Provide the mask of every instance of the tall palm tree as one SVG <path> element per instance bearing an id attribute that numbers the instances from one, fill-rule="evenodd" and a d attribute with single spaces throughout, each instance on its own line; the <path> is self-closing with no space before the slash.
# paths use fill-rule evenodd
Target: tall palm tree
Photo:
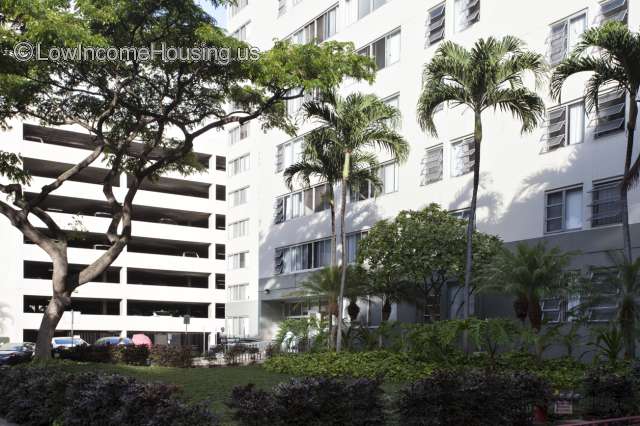
<path id="1" fill-rule="evenodd" d="M 335 187 L 337 183 L 341 181 L 344 167 L 344 157 L 332 144 L 330 139 L 325 139 L 322 131 L 317 131 L 306 134 L 301 159 L 284 170 L 285 185 L 292 191 L 296 181 L 304 188 L 310 188 L 313 179 L 327 183 L 328 187 L 327 197 L 330 206 L 332 247 L 331 252 L 331 266 L 337 266 L 336 220 Z M 375 188 L 381 187 L 381 182 L 375 170 L 377 162 L 368 155 L 356 154 L 350 163 L 352 180 L 360 182 L 371 182 Z"/>
<path id="2" fill-rule="evenodd" d="M 409 151 L 409 144 L 397 131 L 394 124 L 398 122 L 400 114 L 397 108 L 388 105 L 376 96 L 354 93 L 344 98 L 337 95 L 335 91 L 322 92 L 317 99 L 304 105 L 305 117 L 321 124 L 319 128 L 311 132 L 310 138 L 316 138 L 325 142 L 331 152 L 339 158 L 342 166 L 341 187 L 340 233 L 341 237 L 341 282 L 338 303 L 338 327 L 340 327 L 344 300 L 347 269 L 345 220 L 347 193 L 352 184 L 357 184 L 361 177 L 360 171 L 375 171 L 378 167 L 376 150 L 388 151 L 399 162 L 406 161 Z M 342 333 L 337 333 L 336 351 L 341 351 Z"/>
<path id="3" fill-rule="evenodd" d="M 551 94 L 560 101 L 562 88 L 567 79 L 573 75 L 584 72 L 593 73 L 586 85 L 586 105 L 588 112 L 598 108 L 599 93 L 602 88 L 613 84 L 630 95 L 629 118 L 627 125 L 627 143 L 624 168 L 624 178 L 620 190 L 624 254 L 629 262 L 633 261 L 629 226 L 627 192 L 640 176 L 640 155 L 632 166 L 632 159 L 635 131 L 638 114 L 637 98 L 640 87 L 640 34 L 631 32 L 624 23 L 614 21 L 586 31 L 570 56 L 560 63 L 553 72 L 551 82 Z"/>
<path id="4" fill-rule="evenodd" d="M 543 58 L 540 54 L 525 50 L 523 42 L 511 35 L 498 40 L 492 37 L 478 40 L 470 51 L 455 43 L 447 41 L 440 46 L 431 62 L 425 65 L 423 76 L 423 85 L 417 108 L 418 120 L 422 128 L 434 136 L 438 136 L 433 116 L 440 106 L 446 102 L 454 106 L 466 105 L 474 113 L 473 157 L 473 189 L 467 231 L 467 242 L 464 287 L 464 318 L 470 317 L 470 286 L 472 278 L 472 242 L 476 219 L 477 196 L 480 176 L 481 143 L 483 139 L 482 113 L 488 109 L 497 109 L 510 112 L 522 123 L 522 133 L 532 131 L 542 121 L 544 110 L 544 102 L 536 93 L 525 86 L 523 79 L 529 73 L 535 77 L 536 84 L 540 83 L 546 69 Z"/>
<path id="5" fill-rule="evenodd" d="M 498 291 L 515 296 L 514 309 L 517 317 L 524 323 L 528 317 L 533 330 L 537 332 L 541 329 L 542 321 L 541 299 L 548 295 L 555 295 L 562 286 L 567 284 L 569 276 L 565 270 L 571 261 L 572 253 L 562 252 L 557 246 L 548 250 L 543 242 L 532 246 L 522 243 L 518 244 L 514 252 L 504 248 L 491 264 L 485 266 L 480 276 L 481 290 L 486 291 Z"/>
<path id="6" fill-rule="evenodd" d="M 583 300 L 582 309 L 587 310 L 596 305 L 602 305 L 615 306 L 615 317 L 624 340 L 625 358 L 634 358 L 636 351 L 636 341 L 638 337 L 637 322 L 640 318 L 640 257 L 632 261 L 628 261 L 625 255 L 614 252 L 607 253 L 615 267 L 605 273 L 604 279 L 595 281 L 594 279 L 586 280 L 583 284 L 581 295 Z"/>

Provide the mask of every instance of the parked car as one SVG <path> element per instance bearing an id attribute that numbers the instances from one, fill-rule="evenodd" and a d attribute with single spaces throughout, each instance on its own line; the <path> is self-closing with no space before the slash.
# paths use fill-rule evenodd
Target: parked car
<path id="1" fill-rule="evenodd" d="M 73 338 L 69 337 L 56 337 L 52 339 L 52 347 L 54 350 L 59 349 L 67 349 L 76 346 L 88 346 L 88 343 L 78 336 L 74 336 Z"/>
<path id="2" fill-rule="evenodd" d="M 23 342 L 13 343 L 7 343 L 0 345 L 0 366 L 10 365 L 14 365 L 30 361 L 34 354 L 35 348 L 35 343 Z"/>
<path id="3" fill-rule="evenodd" d="M 133 341 L 130 338 L 114 336 L 115 337 L 104 337 L 97 340 L 93 345 L 97 347 L 114 346 L 125 346 L 134 345 Z"/>

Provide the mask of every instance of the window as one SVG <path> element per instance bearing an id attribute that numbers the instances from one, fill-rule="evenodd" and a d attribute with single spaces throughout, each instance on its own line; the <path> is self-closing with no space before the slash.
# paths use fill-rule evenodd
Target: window
<path id="1" fill-rule="evenodd" d="M 436 6 L 428 11 L 428 18 L 426 24 L 426 38 L 425 47 L 431 46 L 444 39 L 445 35 L 445 17 L 446 3 L 444 2 L 437 6 Z"/>
<path id="2" fill-rule="evenodd" d="M 215 190 L 216 188 L 216 200 L 219 201 L 226 201 L 226 186 L 222 185 L 216 185 Z"/>
<path id="3" fill-rule="evenodd" d="M 215 259 L 218 260 L 225 260 L 226 256 L 226 248 L 225 244 L 215 244 Z"/>
<path id="4" fill-rule="evenodd" d="M 438 146 L 426 149 L 425 156 L 422 161 L 422 170 L 421 174 L 422 178 L 421 185 L 428 185 L 439 181 L 443 179 L 443 144 Z"/>
<path id="5" fill-rule="evenodd" d="M 221 171 L 226 171 L 226 157 L 222 156 L 216 156 L 216 170 Z"/>
<path id="6" fill-rule="evenodd" d="M 600 25 L 610 21 L 617 21 L 622 22 L 626 24 L 628 23 L 628 0 L 605 0 L 600 3 L 600 15 L 598 16 L 597 21 Z"/>
<path id="7" fill-rule="evenodd" d="M 226 275 L 224 274 L 216 273 L 215 276 L 215 289 L 220 289 L 224 290 L 225 289 L 226 281 Z"/>
<path id="8" fill-rule="evenodd" d="M 225 317 L 225 304 L 216 303 L 215 306 L 215 318 L 218 319 L 224 319 Z"/>
<path id="9" fill-rule="evenodd" d="M 385 104 L 394 108 L 400 112 L 400 97 L 398 93 L 384 100 Z M 396 131 L 401 130 L 402 124 L 401 116 L 397 120 L 393 120 L 387 124 L 391 127 Z"/>
<path id="10" fill-rule="evenodd" d="M 557 65 L 568 56 L 579 41 L 587 26 L 587 21 L 586 12 L 581 12 L 552 25 L 549 40 L 549 62 L 553 65 Z"/>
<path id="11" fill-rule="evenodd" d="M 546 193 L 545 231 L 548 233 L 578 229 L 582 228 L 583 220 L 583 216 L 582 201 L 583 197 L 582 192 L 582 187 L 573 188 Z"/>
<path id="12" fill-rule="evenodd" d="M 231 7 L 231 16 L 234 16 L 239 13 L 240 9 L 241 10 L 248 5 L 248 0 L 238 0 L 236 4 L 232 4 Z"/>
<path id="13" fill-rule="evenodd" d="M 249 131 L 250 123 L 245 121 L 242 125 L 235 127 L 229 131 L 229 145 L 233 145 L 237 143 L 242 140 L 246 139 L 249 135 Z"/>
<path id="14" fill-rule="evenodd" d="M 606 182 L 594 183 L 593 188 L 591 192 L 592 202 L 590 206 L 591 210 L 591 226 L 596 227 L 620 223 L 622 222 L 621 209 L 621 201 L 620 186 L 623 180 L 615 180 Z"/>
<path id="15" fill-rule="evenodd" d="M 245 219 L 237 222 L 235 222 L 229 225 L 228 238 L 231 239 L 235 239 L 245 237 L 248 235 L 249 229 L 249 219 Z"/>
<path id="16" fill-rule="evenodd" d="M 247 203 L 248 191 L 248 187 L 245 187 L 232 192 L 229 194 L 230 198 L 231 207 L 234 207 L 246 204 Z"/>
<path id="17" fill-rule="evenodd" d="M 225 230 L 226 228 L 226 215 L 216 214 L 215 217 L 215 226 L 216 230 Z"/>
<path id="18" fill-rule="evenodd" d="M 298 30 L 291 36 L 292 42 L 297 44 L 320 43 L 332 37 L 337 31 L 337 14 L 338 6 L 335 6 Z"/>
<path id="19" fill-rule="evenodd" d="M 304 139 L 302 138 L 297 138 L 280 145 L 276 149 L 276 172 L 281 172 L 293 164 L 300 162 L 302 158 Z"/>
<path id="20" fill-rule="evenodd" d="M 371 182 L 361 182 L 357 185 L 352 185 L 349 191 L 349 201 L 354 202 L 360 201 L 375 197 L 377 195 L 390 194 L 399 190 L 399 167 L 397 161 L 392 161 L 381 165 L 378 172 L 382 185 L 379 192 Z"/>
<path id="21" fill-rule="evenodd" d="M 331 264 L 331 238 L 282 248 L 275 249 L 275 274 L 279 274 L 295 272 L 325 267 Z"/>
<path id="22" fill-rule="evenodd" d="M 246 154 L 242 156 L 230 161 L 228 169 L 229 173 L 229 176 L 234 176 L 247 171 L 250 169 L 250 154 Z"/>
<path id="23" fill-rule="evenodd" d="M 399 29 L 360 49 L 357 53 L 366 56 L 373 58 L 379 71 L 399 61 L 400 59 L 401 41 L 400 37 L 401 33 Z"/>
<path id="24" fill-rule="evenodd" d="M 350 265 L 357 262 L 358 249 L 360 241 L 368 234 L 368 231 L 362 231 L 347 235 L 347 261 Z"/>
<path id="25" fill-rule="evenodd" d="M 247 40 L 248 27 L 249 23 L 246 23 L 239 28 L 231 34 L 232 36 L 233 37 L 240 41 L 244 42 L 248 41 Z"/>
<path id="26" fill-rule="evenodd" d="M 599 138 L 611 134 L 623 131 L 626 119 L 626 92 L 615 90 L 604 93 L 599 96 L 598 104 L 598 108 L 595 112 L 595 116 L 590 122 L 589 126 L 594 128 L 594 138 Z"/>
<path id="27" fill-rule="evenodd" d="M 388 0 L 351 0 L 352 1 L 357 1 L 358 7 L 358 19 L 361 19 L 368 15 L 372 12 L 384 5 Z"/>
<path id="28" fill-rule="evenodd" d="M 469 173 L 473 170 L 475 159 L 475 153 L 473 136 L 468 136 L 460 140 L 452 142 L 451 147 L 451 177 L 457 177 Z"/>
<path id="29" fill-rule="evenodd" d="M 229 301 L 232 302 L 243 301 L 248 300 L 248 290 L 249 284 L 239 284 L 237 285 L 229 286 Z"/>
<path id="30" fill-rule="evenodd" d="M 454 6 L 455 8 L 455 30 L 458 32 L 468 28 L 480 20 L 480 0 L 455 0 Z"/>
<path id="31" fill-rule="evenodd" d="M 543 152 L 547 152 L 563 146 L 578 144 L 584 142 L 585 128 L 585 113 L 584 102 L 578 102 L 558 107 L 549 111 L 546 124 L 547 130 L 545 134 L 542 138 L 544 145 Z"/>
<path id="32" fill-rule="evenodd" d="M 232 337 L 247 337 L 249 334 L 249 317 L 228 317 L 225 323 L 227 332 L 227 336 Z"/>
<path id="33" fill-rule="evenodd" d="M 465 209 L 460 209 L 452 211 L 449 212 L 450 215 L 459 219 L 467 221 L 470 219 L 471 213 L 471 209 L 469 208 L 463 208 Z"/>
<path id="34" fill-rule="evenodd" d="M 598 300 L 588 306 L 587 313 L 588 320 L 592 322 L 609 322 L 615 319 L 617 307 L 615 297 L 618 290 L 610 283 L 616 279 L 617 270 L 614 268 L 593 268 L 591 271 L 591 278 L 590 283 L 593 289 L 593 292 L 599 295 Z"/>
<path id="35" fill-rule="evenodd" d="M 247 260 L 248 252 L 242 252 L 240 253 L 233 254 L 228 257 L 228 270 L 234 270 L 243 269 L 247 267 Z"/>
<path id="36" fill-rule="evenodd" d="M 276 224 L 299 217 L 310 215 L 316 212 L 322 211 L 328 208 L 327 191 L 327 184 L 322 185 L 285 195 L 276 199 L 275 210 L 275 216 L 274 220 Z"/>

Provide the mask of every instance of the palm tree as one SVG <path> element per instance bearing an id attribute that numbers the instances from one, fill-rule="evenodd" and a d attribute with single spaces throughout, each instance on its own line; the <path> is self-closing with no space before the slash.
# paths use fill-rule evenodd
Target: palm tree
<path id="1" fill-rule="evenodd" d="M 330 139 L 326 139 L 320 130 L 306 135 L 301 159 L 284 170 L 285 185 L 292 191 L 296 180 L 305 188 L 309 188 L 313 179 L 327 183 L 328 187 L 327 197 L 330 206 L 332 247 L 331 254 L 331 266 L 337 266 L 336 218 L 334 187 L 342 179 L 344 164 L 344 157 L 339 151 L 335 150 Z M 351 161 L 351 174 L 354 181 L 371 182 L 375 188 L 381 188 L 381 183 L 379 178 L 375 171 L 377 161 L 369 156 L 358 153 Z"/>
<path id="2" fill-rule="evenodd" d="M 625 255 L 621 255 L 615 251 L 607 253 L 615 267 L 605 273 L 604 279 L 600 280 L 591 279 L 584 282 L 581 296 L 584 300 L 581 307 L 588 311 L 592 306 L 605 304 L 609 306 L 615 306 L 615 317 L 624 341 L 625 353 L 625 358 L 635 358 L 637 333 L 636 323 L 640 317 L 640 257 L 632 261 L 628 261 Z"/>
<path id="3" fill-rule="evenodd" d="M 329 341 L 330 346 L 335 338 L 336 330 L 334 329 L 332 319 L 334 315 L 340 320 L 338 315 L 339 307 L 341 268 L 334 266 L 330 266 L 317 271 L 313 273 L 304 281 L 300 285 L 300 290 L 290 293 L 291 296 L 320 298 L 327 299 L 328 320 L 331 337 Z M 361 295 L 360 293 L 362 286 L 362 273 L 360 268 L 352 265 L 348 267 L 347 276 L 347 280 L 349 284 L 349 290 L 346 295 L 347 297 L 354 298 Z"/>
<path id="4" fill-rule="evenodd" d="M 628 261 L 632 262 L 632 252 L 629 226 L 627 192 L 640 176 L 640 155 L 631 166 L 632 159 L 635 129 L 638 116 L 637 98 L 640 86 L 640 34 L 631 32 L 625 24 L 616 21 L 607 23 L 600 27 L 590 29 L 586 31 L 570 56 L 558 65 L 552 74 L 551 85 L 551 95 L 560 100 L 563 85 L 570 76 L 584 72 L 593 73 L 586 85 L 586 105 L 588 112 L 598 108 L 599 93 L 602 88 L 612 84 L 626 91 L 630 97 L 629 118 L 627 122 L 627 145 L 625 158 L 623 183 L 620 188 L 620 197 L 624 253 Z M 593 54 L 584 55 L 587 50 Z"/>
<path id="5" fill-rule="evenodd" d="M 466 259 L 464 285 L 464 318 L 470 317 L 470 288 L 472 277 L 472 242 L 476 219 L 477 196 L 480 177 L 480 156 L 483 137 L 482 113 L 488 109 L 497 109 L 510 112 L 522 123 L 522 133 L 532 131 L 542 120 L 544 109 L 544 102 L 535 92 L 524 86 L 523 79 L 527 73 L 532 73 L 538 85 L 546 69 L 542 55 L 524 49 L 523 41 L 511 36 L 507 36 L 499 40 L 492 37 L 478 40 L 472 49 L 468 50 L 455 43 L 447 41 L 440 46 L 431 62 L 424 66 L 423 85 L 417 108 L 418 119 L 422 129 L 437 137 L 434 115 L 440 106 L 446 102 L 454 106 L 466 105 L 474 113 L 473 156 L 473 189 L 467 231 Z"/>
<path id="6" fill-rule="evenodd" d="M 341 277 L 338 303 L 339 321 L 338 327 L 340 327 L 343 308 L 347 270 L 345 221 L 347 192 L 351 185 L 360 183 L 363 175 L 375 172 L 379 165 L 375 149 L 389 152 L 398 162 L 403 162 L 408 158 L 409 145 L 393 126 L 399 119 L 399 110 L 386 104 L 376 96 L 355 93 L 343 98 L 337 95 L 335 91 L 328 91 L 321 94 L 316 100 L 304 104 L 305 116 L 321 125 L 308 136 L 323 141 L 331 152 L 338 157 L 342 166 L 340 227 L 341 243 Z M 337 333 L 336 352 L 341 350 L 342 333 Z"/>
<path id="7" fill-rule="evenodd" d="M 557 246 L 548 250 L 543 242 L 532 246 L 522 243 L 518 244 L 514 252 L 504 248 L 491 264 L 486 266 L 480 276 L 481 290 L 486 291 L 498 291 L 515 296 L 514 309 L 516 316 L 524 323 L 528 317 L 534 331 L 539 332 L 542 325 L 541 299 L 548 295 L 556 295 L 558 289 L 565 285 L 569 276 L 565 271 L 573 254 L 562 252 Z"/>

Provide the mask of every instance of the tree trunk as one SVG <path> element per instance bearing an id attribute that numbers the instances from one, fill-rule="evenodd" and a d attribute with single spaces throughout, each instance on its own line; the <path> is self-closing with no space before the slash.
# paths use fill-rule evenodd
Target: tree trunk
<path id="1" fill-rule="evenodd" d="M 629 173 L 631 166 L 633 152 L 635 129 L 638 116 L 638 106 L 635 100 L 637 95 L 633 90 L 630 94 L 631 99 L 630 106 L 629 119 L 627 125 L 627 144 L 624 169 L 624 180 L 620 190 L 620 204 L 623 238 L 623 244 L 624 254 L 628 262 L 633 262 L 628 209 L 628 191 L 626 183 L 629 178 Z"/>
<path id="2" fill-rule="evenodd" d="M 528 304 L 528 298 L 523 295 L 517 297 L 513 303 L 513 305 L 516 317 L 521 321 L 523 325 L 525 324 L 529 309 Z"/>
<path id="3" fill-rule="evenodd" d="M 532 329 L 537 333 L 539 333 L 541 329 L 542 323 L 542 313 L 540 301 L 538 297 L 531 293 L 528 297 L 528 314 Z"/>
<path id="4" fill-rule="evenodd" d="M 358 306 L 357 301 L 356 299 L 350 299 L 350 302 L 347 308 L 347 311 L 349 316 L 352 323 L 357 321 L 358 316 L 360 311 L 360 307 Z"/>
<path id="5" fill-rule="evenodd" d="M 386 322 L 389 320 L 392 309 L 392 306 L 388 298 L 385 298 L 385 299 L 382 306 L 382 322 Z"/>
<path id="6" fill-rule="evenodd" d="M 58 259 L 53 259 L 53 272 L 52 281 L 53 295 L 44 313 L 38 333 L 36 343 L 36 349 L 35 356 L 37 360 L 47 360 L 51 358 L 51 342 L 58 324 L 67 307 L 71 304 L 71 295 L 68 289 L 68 261 L 65 255 L 61 255 Z"/>
<path id="7" fill-rule="evenodd" d="M 465 271 L 464 290 L 463 299 L 464 297 L 464 318 L 468 319 L 471 314 L 470 306 L 471 300 L 471 296 L 470 292 L 472 276 L 473 256 L 473 234 L 475 229 L 475 225 L 477 201 L 477 197 L 480 175 L 480 153 L 482 137 L 482 131 L 481 112 L 477 110 L 475 114 L 474 137 L 474 156 L 473 179 L 473 186 L 470 213 L 467 226 L 467 239 Z M 467 353 L 469 349 L 468 334 L 465 332 L 463 338 L 463 347 Z"/>
<path id="8" fill-rule="evenodd" d="M 337 244 L 336 221 L 335 196 L 334 192 L 333 185 L 331 185 L 330 190 L 330 205 L 331 227 L 331 251 L 331 266 L 336 268 L 337 264 Z"/>
<path id="9" fill-rule="evenodd" d="M 626 300 L 624 300 L 621 307 L 619 321 L 620 329 L 623 336 L 625 349 L 624 355 L 625 359 L 635 359 L 636 347 L 636 333 L 634 309 L 633 303 Z"/>
<path id="10" fill-rule="evenodd" d="M 336 352 L 340 352 L 342 347 L 342 335 L 341 330 L 344 299 L 347 269 L 346 246 L 345 218 L 346 214 L 346 200 L 347 190 L 349 183 L 350 159 L 350 152 L 346 152 L 343 171 L 343 177 L 341 185 L 341 207 L 340 222 L 341 244 L 341 276 L 339 297 L 338 304 L 338 314 L 337 327 L 338 329 L 336 343 Z"/>

